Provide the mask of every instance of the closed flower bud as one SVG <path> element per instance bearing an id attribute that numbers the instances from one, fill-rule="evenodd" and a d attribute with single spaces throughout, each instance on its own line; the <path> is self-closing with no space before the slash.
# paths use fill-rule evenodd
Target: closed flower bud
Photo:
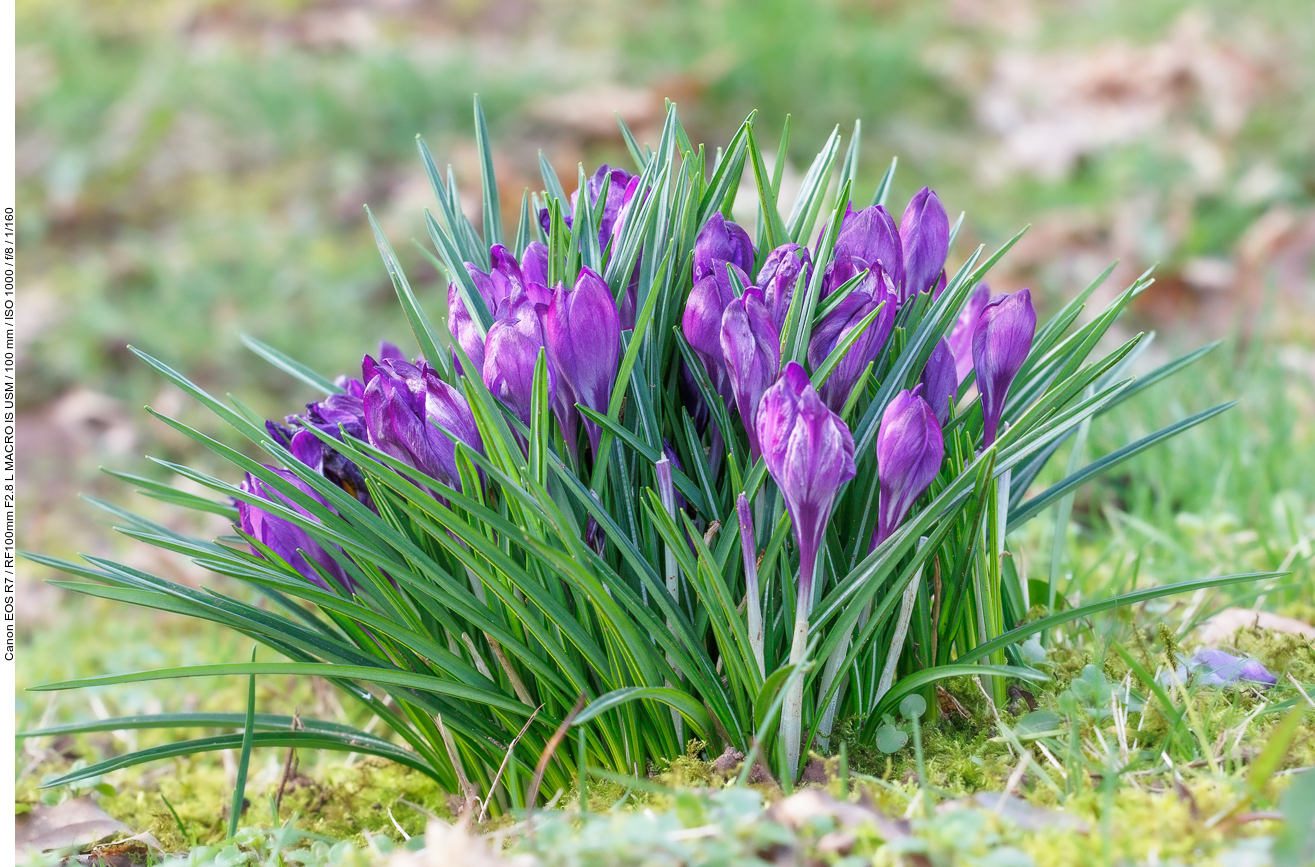
<path id="1" fill-rule="evenodd" d="M 988 447 L 994 443 L 1010 386 L 1023 365 L 1031 348 L 1036 326 L 1036 316 L 1028 289 L 1024 289 L 1012 294 L 1004 295 L 986 304 L 979 317 L 972 337 L 972 351 L 983 411 L 984 446 Z"/>
<path id="2" fill-rule="evenodd" d="M 955 358 L 958 383 L 962 384 L 973 369 L 973 355 L 972 344 L 973 334 L 978 318 L 990 299 L 990 290 L 986 283 L 981 283 L 973 290 L 947 338 L 951 350 Z"/>
<path id="3" fill-rule="evenodd" d="M 841 486 L 856 475 L 852 434 L 841 418 L 825 406 L 802 366 L 790 361 L 776 383 L 766 390 L 760 402 L 756 422 L 757 433 L 766 467 L 780 489 L 793 523 L 801 555 L 800 600 L 811 600 L 815 563 L 825 528 Z"/>
<path id="4" fill-rule="evenodd" d="M 728 404 L 733 397 L 725 368 L 725 362 L 721 347 L 721 322 L 727 305 L 735 300 L 734 290 L 726 270 L 727 266 L 723 260 L 718 268 L 696 282 L 687 300 L 682 319 L 682 330 L 691 347 L 703 362 L 714 389 Z M 751 284 L 745 272 L 737 265 L 730 263 L 746 288 Z"/>
<path id="5" fill-rule="evenodd" d="M 925 186 L 910 201 L 901 219 L 900 231 L 904 268 L 904 281 L 900 291 L 900 303 L 920 293 L 935 289 L 943 272 L 949 244 L 949 223 L 947 215 L 935 193 Z"/>
<path id="6" fill-rule="evenodd" d="M 937 476 L 943 458 L 944 444 L 941 428 L 930 405 L 920 395 L 922 385 L 911 391 L 905 390 L 896 395 L 883 414 L 876 442 L 879 489 L 878 522 L 872 542 L 873 549 L 889 537 L 903 521 L 912 505 Z"/>
<path id="7" fill-rule="evenodd" d="M 238 500 L 239 525 L 242 531 L 270 549 L 306 579 L 326 590 L 332 589 L 311 564 L 312 560 L 341 587 L 350 591 L 355 587 L 343 568 L 326 549 L 316 541 L 307 530 L 292 521 L 265 510 L 255 503 Z M 294 511 L 311 522 L 318 523 L 317 519 L 306 510 L 271 488 L 255 476 L 248 474 L 239 486 L 241 491 L 258 501 L 264 500 L 278 504 Z M 316 491 L 290 471 L 271 467 L 270 470 L 322 504 L 324 500 Z M 315 438 L 312 434 L 304 433 L 297 435 Z M 257 548 L 252 551 L 262 556 Z"/>
<path id="8" fill-rule="evenodd" d="M 575 404 L 580 404 L 600 413 L 606 413 L 618 368 L 620 345 L 620 323 L 617 307 L 610 289 L 598 274 L 586 267 L 581 270 L 573 288 L 556 287 L 544 321 L 544 329 L 549 358 L 556 372 L 559 420 L 569 439 L 574 429 Z M 585 422 L 593 453 L 597 455 L 601 431 L 594 422 Z"/>
<path id="9" fill-rule="evenodd" d="M 807 249 L 797 244 L 788 243 L 770 251 L 757 277 L 757 284 L 762 291 L 764 300 L 778 332 L 784 327 L 785 320 L 801 270 L 807 273 L 805 280 L 811 279 L 812 269 L 811 258 Z"/>
<path id="10" fill-rule="evenodd" d="M 841 409 L 867 365 L 877 359 L 889 336 L 894 323 L 896 306 L 893 283 L 879 265 L 875 265 L 859 285 L 853 290 L 814 327 L 807 353 L 808 363 L 815 371 L 819 368 L 841 340 L 879 306 L 877 317 L 848 350 L 821 388 L 822 399 L 834 412 Z"/>
<path id="11" fill-rule="evenodd" d="M 739 225 L 726 220 L 720 212 L 713 215 L 698 233 L 693 253 L 693 278 L 696 283 L 708 275 L 721 273 L 723 266 L 719 263 L 730 262 L 745 272 L 752 272 L 755 255 L 754 246 L 748 235 Z M 746 280 L 744 284 L 749 285 L 752 281 Z"/>
<path id="12" fill-rule="evenodd" d="M 462 490 L 452 436 L 482 453 L 482 439 L 466 400 L 456 389 L 442 380 L 432 368 L 422 362 L 419 366 L 400 361 L 375 361 L 367 356 L 363 367 L 368 379 L 364 397 L 366 431 L 371 445 L 456 490 Z"/>
<path id="13" fill-rule="evenodd" d="M 526 295 L 522 295 L 512 306 L 507 317 L 496 322 L 490 327 L 486 342 L 483 381 L 492 393 L 509 406 L 526 427 L 531 424 L 531 408 L 534 372 L 540 350 L 545 344 L 542 320 L 548 311 L 548 304 L 536 304 Z M 550 364 L 548 370 L 548 394 L 550 403 L 555 397 L 556 376 Z"/>
<path id="14" fill-rule="evenodd" d="M 903 254 L 900 236 L 890 215 L 882 206 L 875 205 L 847 216 L 837 237 L 834 260 L 824 286 L 824 296 L 837 289 L 856 274 L 880 264 L 890 279 L 895 291 L 899 292 L 904 282 Z"/>
<path id="15" fill-rule="evenodd" d="M 754 422 L 759 402 L 764 391 L 777 377 L 780 361 L 780 337 L 759 289 L 749 288 L 741 298 L 732 300 L 726 305 L 721 324 L 720 343 L 729 382 L 741 419 L 749 436 L 751 459 L 756 460 L 760 449 Z"/>
<path id="16" fill-rule="evenodd" d="M 932 408 L 938 423 L 942 428 L 949 420 L 958 391 L 958 382 L 956 368 L 956 360 L 947 340 L 943 337 L 934 348 L 924 369 L 921 379 L 923 395 Z"/>

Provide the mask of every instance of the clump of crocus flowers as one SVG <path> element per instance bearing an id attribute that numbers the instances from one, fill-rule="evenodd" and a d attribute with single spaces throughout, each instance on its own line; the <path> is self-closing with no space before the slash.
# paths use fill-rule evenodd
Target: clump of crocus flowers
<path id="1" fill-rule="evenodd" d="M 925 187 L 910 200 L 899 225 L 881 204 L 845 213 L 828 261 L 814 261 L 818 251 L 790 242 L 760 255 L 747 231 L 715 212 L 698 231 L 689 258 L 689 284 L 678 328 L 737 430 L 718 431 L 701 394 L 685 387 L 689 416 L 713 427 L 708 463 L 715 468 L 720 445 L 745 441 L 750 464 L 761 458 L 789 516 L 799 560 L 789 663 L 804 662 L 826 527 L 841 491 L 856 475 L 855 441 L 844 413 L 858 389 L 873 390 L 886 369 L 893 336 L 905 309 L 924 292 L 938 297 L 945 287 L 950 224 L 936 194 Z M 581 478 L 599 454 L 602 429 L 580 409 L 607 414 L 620 363 L 623 332 L 635 327 L 635 283 L 616 293 L 597 271 L 581 266 L 573 280 L 550 283 L 549 247 L 534 240 L 518 256 L 500 244 L 489 249 L 488 270 L 468 261 L 463 267 L 492 323 L 485 328 L 455 280 L 447 290 L 453 366 L 459 377 L 477 377 L 515 422 L 529 430 L 536 368 L 546 364 L 548 400 L 563 444 Z M 925 363 L 885 405 L 875 439 L 877 506 L 868 549 L 875 550 L 892 537 L 940 473 L 946 449 L 944 433 L 956 420 L 972 374 L 980 397 L 983 449 L 996 442 L 1009 390 L 1030 352 L 1037 319 L 1028 290 L 993 297 L 984 284 L 975 288 L 945 337 L 933 345 Z M 360 379 L 339 379 L 337 392 L 281 424 L 269 423 L 270 433 L 297 460 L 374 508 L 360 470 L 314 432 L 357 439 L 416 472 L 412 480 L 438 498 L 464 489 L 457 444 L 482 454 L 484 444 L 466 395 L 423 358 L 409 360 L 395 347 L 384 343 L 377 357 L 365 356 Z M 342 551 L 316 538 L 314 513 L 250 475 L 242 485 L 241 528 L 258 556 L 274 556 L 310 582 L 349 595 L 355 588 Z M 599 248 L 615 243 L 638 196 L 639 177 L 603 165 L 582 191 L 599 211 Z M 763 670 L 761 591 L 755 561 L 756 541 L 772 530 L 759 524 L 761 514 L 742 493 L 735 511 L 743 546 L 753 656 Z M 791 766 L 797 765 L 804 738 L 800 727 L 803 680 L 796 677 L 784 701 L 781 732 Z M 793 359 L 783 356 L 804 299 L 812 291 L 821 314 Z M 685 508 L 671 481 L 673 460 L 665 453 L 656 468 L 664 502 L 673 513 Z M 325 501 L 293 474 L 281 469 L 278 476 L 326 509 Z M 588 543 L 598 551 L 598 525 L 590 519 Z M 677 596 L 673 562 L 668 561 L 668 589 Z"/>

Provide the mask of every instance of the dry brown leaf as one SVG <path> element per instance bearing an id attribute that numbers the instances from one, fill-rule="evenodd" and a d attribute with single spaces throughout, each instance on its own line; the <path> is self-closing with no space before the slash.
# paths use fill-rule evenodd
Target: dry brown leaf
<path id="1" fill-rule="evenodd" d="M 88 846 L 112 835 L 129 831 L 128 827 L 108 814 L 89 796 L 68 801 L 53 807 L 39 805 L 30 812 L 16 818 L 16 849 L 19 854 L 29 850 L 45 851 Z"/>

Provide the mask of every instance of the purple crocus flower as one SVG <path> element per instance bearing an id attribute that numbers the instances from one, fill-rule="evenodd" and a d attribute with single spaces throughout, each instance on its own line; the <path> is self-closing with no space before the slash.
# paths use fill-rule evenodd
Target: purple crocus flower
<path id="1" fill-rule="evenodd" d="M 949 223 L 947 215 L 935 193 L 925 186 L 910 201 L 901 219 L 900 230 L 904 269 L 904 280 L 900 294 L 900 303 L 922 292 L 934 290 L 944 269 L 949 243 Z"/>
<path id="2" fill-rule="evenodd" d="M 568 291 L 560 284 L 555 290 L 543 323 L 549 358 L 557 374 L 557 402 L 559 422 L 569 442 L 573 443 L 577 403 L 606 414 L 618 367 L 620 344 L 620 323 L 617 308 L 610 289 L 599 275 L 585 266 L 581 271 L 572 289 Z M 601 431 L 595 423 L 587 420 L 586 429 L 594 455 L 597 455 Z"/>
<path id="3" fill-rule="evenodd" d="M 523 285 L 536 284 L 544 286 L 548 285 L 549 251 L 546 245 L 537 241 L 528 244 L 522 255 L 521 269 L 522 281 Z"/>
<path id="4" fill-rule="evenodd" d="M 312 561 L 341 586 L 351 592 L 355 585 L 335 558 L 312 537 L 307 530 L 287 519 L 273 514 L 250 502 L 238 500 L 239 525 L 242 531 L 266 546 L 309 581 L 326 590 L 332 589 L 311 564 Z M 318 519 L 305 509 L 271 488 L 255 476 L 248 474 L 239 486 L 241 491 L 257 499 L 276 503 L 292 510 L 312 522 L 318 523 Z M 269 467 L 271 471 L 320 503 L 327 505 L 321 496 L 293 473 L 287 470 Z M 303 432 L 298 435 L 315 439 L 312 434 Z M 253 553 L 262 556 L 261 552 L 252 546 Z"/>
<path id="5" fill-rule="evenodd" d="M 984 433 L 984 447 L 994 444 L 1009 388 L 1023 365 L 1030 350 L 1036 327 L 1036 316 L 1028 289 L 991 300 L 980 313 L 972 338 L 972 351 L 983 411 Z"/>
<path id="6" fill-rule="evenodd" d="M 933 409 L 938 423 L 943 428 L 951 415 L 958 390 L 958 383 L 955 357 L 947 340 L 943 337 L 934 348 L 924 369 L 921 379 L 924 396 Z"/>
<path id="7" fill-rule="evenodd" d="M 531 424 L 531 409 L 534 372 L 540 349 L 545 346 L 543 320 L 550 307 L 545 303 L 537 303 L 527 294 L 522 294 L 511 307 L 508 316 L 495 322 L 489 329 L 485 349 L 485 360 L 482 374 L 484 383 L 493 394 L 506 403 L 527 427 Z M 548 393 L 550 406 L 556 395 L 556 376 L 551 363 L 548 367 Z"/>
<path id="8" fill-rule="evenodd" d="M 727 305 L 721 322 L 720 343 L 728 378 L 737 408 L 749 438 L 751 459 L 756 460 L 761 451 L 754 422 L 761 397 L 765 389 L 777 378 L 780 362 L 780 336 L 759 289 L 750 287 L 741 298 L 731 300 Z"/>
<path id="9" fill-rule="evenodd" d="M 369 508 L 375 508 L 363 475 L 357 465 L 330 447 L 309 431 L 286 427 L 273 421 L 266 421 L 266 429 L 275 441 L 291 451 L 296 458 L 354 497 Z M 297 425 L 308 424 L 307 420 L 291 416 L 287 418 L 289 424 Z M 359 434 L 348 432 L 354 437 L 365 439 L 363 415 Z M 336 424 L 330 432 L 336 437 L 341 438 Z"/>
<path id="10" fill-rule="evenodd" d="M 449 311 L 448 320 L 449 328 L 454 339 L 477 370 L 482 370 L 484 359 L 484 341 L 471 313 L 467 308 L 455 284 L 450 282 L 447 297 Z M 453 358 L 457 372 L 465 372 L 454 351 Z"/>
<path id="11" fill-rule="evenodd" d="M 605 249 L 615 230 L 627 200 L 627 192 L 633 200 L 632 182 L 637 179 L 630 172 L 603 164 L 587 179 L 585 188 L 590 206 L 596 206 L 605 179 L 610 178 L 606 199 L 599 227 L 599 249 Z M 573 228 L 573 219 L 580 192 L 579 188 L 570 195 L 570 212 L 562 214 L 563 222 L 568 229 Z M 539 220 L 545 234 L 550 232 L 550 212 L 545 208 L 539 211 Z"/>
<path id="12" fill-rule="evenodd" d="M 1209 686 L 1223 686 L 1236 684 L 1240 681 L 1245 681 L 1255 684 L 1270 686 L 1277 684 L 1277 678 L 1271 673 L 1257 660 L 1234 656 L 1223 651 L 1212 649 L 1202 649 L 1188 660 L 1188 665 L 1194 673 L 1196 683 Z"/>
<path id="13" fill-rule="evenodd" d="M 721 347 L 721 323 L 726 308 L 736 297 L 728 274 L 726 264 L 723 260 L 720 266 L 696 282 L 688 298 L 682 319 L 683 334 L 703 363 L 714 388 L 728 404 L 733 397 Z M 752 284 L 738 264 L 730 263 L 737 276 L 746 287 Z"/>
<path id="14" fill-rule="evenodd" d="M 972 344 L 973 334 L 978 318 L 990 299 L 990 290 L 988 284 L 982 283 L 974 289 L 949 334 L 947 339 L 956 362 L 956 372 L 958 384 L 962 384 L 973 369 L 973 359 Z"/>
<path id="15" fill-rule="evenodd" d="M 494 321 L 508 314 L 512 300 L 526 291 L 528 282 L 541 283 L 546 280 L 547 260 L 547 248 L 540 244 L 531 244 L 526 251 L 528 276 L 514 255 L 503 244 L 490 247 L 491 271 L 485 272 L 471 262 L 463 263 Z M 484 339 L 454 282 L 448 286 L 449 327 L 458 344 L 475 366 L 477 372 L 482 370 L 484 361 Z M 460 363 L 456 362 L 457 370 L 461 371 Z"/>
<path id="16" fill-rule="evenodd" d="M 880 264 L 890 279 L 896 293 L 900 293 L 905 280 L 902 244 L 894 222 L 883 206 L 875 205 L 847 216 L 837 237 L 835 248 L 835 257 L 823 286 L 823 296 L 829 294 L 860 272 Z"/>
<path id="17" fill-rule="evenodd" d="M 399 360 L 377 361 L 366 355 L 362 369 L 367 383 L 364 396 L 366 434 L 371 445 L 456 490 L 461 490 L 453 437 L 483 453 L 482 439 L 465 398 L 423 361 L 418 366 Z"/>
<path id="18" fill-rule="evenodd" d="M 754 246 L 748 235 L 739 225 L 726 220 L 720 212 L 714 214 L 700 230 L 696 239 L 693 255 L 693 278 L 696 283 L 707 276 L 720 273 L 725 269 L 721 263 L 730 262 L 745 272 L 752 271 L 755 254 Z M 745 279 L 745 286 L 750 285 L 751 281 Z"/>
<path id="19" fill-rule="evenodd" d="M 825 529 L 841 486 L 856 475 L 853 437 L 841 418 L 825 406 L 801 364 L 789 362 L 778 381 L 765 392 L 759 406 L 756 425 L 766 467 L 780 489 L 792 521 L 800 554 L 800 568 L 789 662 L 796 666 L 805 658 L 818 556 Z M 784 696 L 780 736 L 786 747 L 787 765 L 797 769 L 802 743 L 803 680 L 797 678 Z"/>
<path id="20" fill-rule="evenodd" d="M 809 251 L 797 244 L 788 243 L 770 251 L 757 276 L 758 286 L 762 291 L 764 300 L 778 331 L 782 329 L 801 270 L 807 273 L 806 280 L 811 279 L 812 267 Z"/>
<path id="21" fill-rule="evenodd" d="M 875 309 L 881 307 L 876 319 L 850 348 L 822 386 L 821 394 L 828 407 L 835 411 L 840 411 L 866 366 L 880 355 L 893 326 L 897 307 L 893 282 L 880 266 L 875 264 L 857 287 L 853 290 L 814 327 L 807 353 L 808 364 L 816 371 L 841 340 Z"/>
<path id="22" fill-rule="evenodd" d="M 931 407 L 921 396 L 922 386 L 900 391 L 884 411 L 876 442 L 878 467 L 879 493 L 878 521 L 871 545 L 873 549 L 886 540 L 902 523 L 912 505 L 937 476 L 943 458 L 944 444 L 941 428 Z"/>
<path id="23" fill-rule="evenodd" d="M 811 600 L 815 562 L 825 528 L 840 487 L 855 476 L 854 445 L 851 433 L 841 418 L 825 406 L 802 366 L 790 361 L 776 383 L 764 392 L 757 413 L 756 428 L 767 469 L 779 487 L 791 516 L 801 554 L 800 600 Z"/>
<path id="24" fill-rule="evenodd" d="M 605 178 L 610 178 L 607 195 L 599 225 L 599 239 L 600 249 L 605 249 L 612 236 L 626 200 L 626 193 L 635 176 L 627 171 L 602 164 L 586 182 L 590 205 L 596 205 L 602 190 Z M 571 195 L 571 205 L 573 213 L 577 202 L 579 189 Z"/>

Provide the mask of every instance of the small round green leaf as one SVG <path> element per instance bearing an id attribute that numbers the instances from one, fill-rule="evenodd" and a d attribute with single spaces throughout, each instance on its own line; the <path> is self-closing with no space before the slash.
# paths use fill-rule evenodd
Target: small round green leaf
<path id="1" fill-rule="evenodd" d="M 926 702 L 920 694 L 915 693 L 911 693 L 900 702 L 899 709 L 901 716 L 906 719 L 911 720 L 915 718 L 921 718 L 925 713 L 927 709 Z"/>
<path id="2" fill-rule="evenodd" d="M 901 749 L 907 744 L 909 737 L 906 733 L 887 722 L 878 729 L 876 741 L 878 749 L 885 753 L 894 753 Z"/>

